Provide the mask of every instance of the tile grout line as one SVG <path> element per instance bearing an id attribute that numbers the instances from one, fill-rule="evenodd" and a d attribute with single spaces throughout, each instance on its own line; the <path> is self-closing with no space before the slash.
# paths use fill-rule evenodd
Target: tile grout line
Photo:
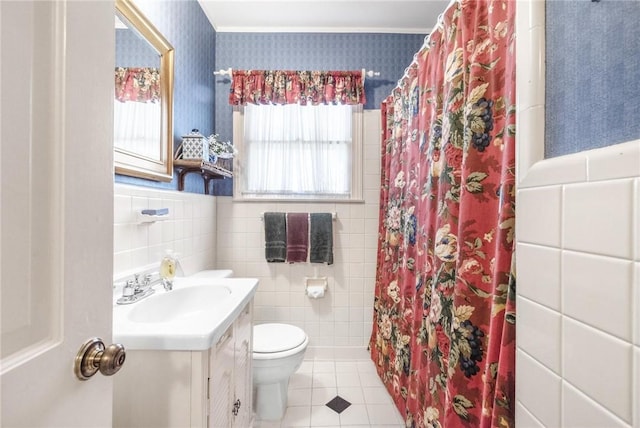
<path id="1" fill-rule="evenodd" d="M 305 370 L 298 374 L 311 376 L 310 390 L 311 394 L 310 403 L 302 406 L 287 406 L 287 410 L 290 408 L 304 408 L 298 411 L 306 412 L 307 416 L 301 423 L 307 423 L 306 427 L 313 427 L 312 415 L 314 407 L 322 408 L 326 406 L 326 403 L 314 403 L 313 399 L 314 391 L 329 390 L 335 391 L 335 395 L 331 394 L 331 397 L 327 397 L 327 401 L 332 400 L 336 395 L 344 399 L 351 404 L 347 407 L 355 406 L 364 407 L 360 413 L 361 418 L 355 418 L 352 422 L 365 426 L 372 426 L 372 418 L 369 411 L 369 406 L 381 405 L 379 397 L 369 396 L 375 402 L 370 402 L 366 397 L 364 393 L 364 388 L 379 388 L 379 384 L 374 386 L 370 378 L 373 377 L 377 379 L 377 373 L 372 372 L 362 364 L 358 364 L 359 361 L 348 361 L 351 363 L 355 363 L 354 367 L 347 370 L 338 371 L 337 363 L 334 359 L 332 368 L 325 364 L 321 366 L 316 366 L 315 362 L 304 361 L 311 366 L 305 365 Z M 361 403 L 352 403 L 353 398 L 343 397 L 340 393 L 340 389 L 338 385 L 338 376 L 346 373 L 355 374 L 358 381 L 358 385 L 349 386 L 352 382 L 348 381 L 346 386 L 342 386 L 342 389 L 357 389 L 361 397 Z M 316 377 L 333 378 L 334 384 L 327 386 L 317 383 Z M 337 413 L 338 421 L 338 426 L 343 427 L 354 426 L 350 423 L 344 425 L 342 419 L 343 412 Z M 399 428 L 402 426 L 402 417 L 398 414 L 395 422 L 385 424 L 388 426 L 393 425 L 397 422 Z M 395 409 L 392 400 L 386 400 L 385 405 L 391 406 Z M 286 426 L 284 418 L 279 425 L 281 428 Z M 370 385 L 365 387 L 363 380 Z M 295 390 L 304 388 L 289 388 Z M 259 420 L 257 428 L 260 428 Z M 322 363 L 329 363 L 327 360 Z"/>

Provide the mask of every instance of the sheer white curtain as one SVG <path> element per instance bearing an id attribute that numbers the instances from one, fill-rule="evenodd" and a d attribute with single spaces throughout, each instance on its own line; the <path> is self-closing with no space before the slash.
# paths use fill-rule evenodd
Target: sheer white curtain
<path id="1" fill-rule="evenodd" d="M 131 101 L 123 102 L 116 101 L 114 103 L 114 146 L 117 148 L 134 152 L 151 159 L 157 160 L 161 159 L 160 147 L 158 143 L 161 139 L 160 135 L 161 127 L 161 104 L 158 102 L 135 102 Z"/>
<path id="2" fill-rule="evenodd" d="M 275 195 L 310 195 L 344 197 L 349 195 L 351 186 L 352 122 L 352 107 L 348 105 L 262 105 L 246 104 L 244 108 L 244 147 L 246 151 L 245 177 L 246 181 L 245 191 L 250 194 Z"/>

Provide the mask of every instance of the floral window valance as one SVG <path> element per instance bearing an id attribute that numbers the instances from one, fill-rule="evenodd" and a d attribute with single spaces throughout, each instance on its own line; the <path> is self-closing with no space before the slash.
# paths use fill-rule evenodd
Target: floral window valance
<path id="1" fill-rule="evenodd" d="M 126 102 L 130 101 L 135 102 L 154 103 L 160 101 L 160 73 L 158 69 L 154 68 L 132 68 L 116 67 L 115 72 L 115 99 L 121 102 Z"/>
<path id="2" fill-rule="evenodd" d="M 232 81 L 229 99 L 230 105 L 261 104 L 342 104 L 346 105 L 365 104 L 364 78 L 361 71 L 294 71 L 272 70 L 233 70 L 232 75 Z"/>

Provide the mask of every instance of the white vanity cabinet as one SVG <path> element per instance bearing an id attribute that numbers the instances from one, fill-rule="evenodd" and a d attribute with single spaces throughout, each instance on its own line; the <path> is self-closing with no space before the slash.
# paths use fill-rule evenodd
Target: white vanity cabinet
<path id="1" fill-rule="evenodd" d="M 250 301 L 213 347 L 208 350 L 200 351 L 127 350 L 126 361 L 118 376 L 114 378 L 114 404 L 113 427 L 180 427 L 244 428 L 252 426 L 252 305 Z"/>
<path id="2" fill-rule="evenodd" d="M 234 427 L 245 428 L 251 426 L 252 422 L 252 320 L 250 307 L 238 317 L 232 327 L 226 332 L 210 354 L 210 365 L 209 386 L 210 390 L 209 409 L 209 427 L 216 428 L 223 428 Z"/>

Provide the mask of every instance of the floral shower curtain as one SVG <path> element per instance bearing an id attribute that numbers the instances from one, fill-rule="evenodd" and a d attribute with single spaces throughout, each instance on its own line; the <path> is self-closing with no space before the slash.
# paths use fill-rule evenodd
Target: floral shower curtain
<path id="1" fill-rule="evenodd" d="M 514 427 L 515 361 L 515 278 L 512 271 L 515 221 L 515 54 L 514 29 L 515 1 L 463 0 L 451 4 L 441 18 L 441 25 L 428 37 L 393 94 L 382 103 L 382 176 L 379 237 L 373 331 L 369 346 L 376 369 L 410 427 Z"/>

